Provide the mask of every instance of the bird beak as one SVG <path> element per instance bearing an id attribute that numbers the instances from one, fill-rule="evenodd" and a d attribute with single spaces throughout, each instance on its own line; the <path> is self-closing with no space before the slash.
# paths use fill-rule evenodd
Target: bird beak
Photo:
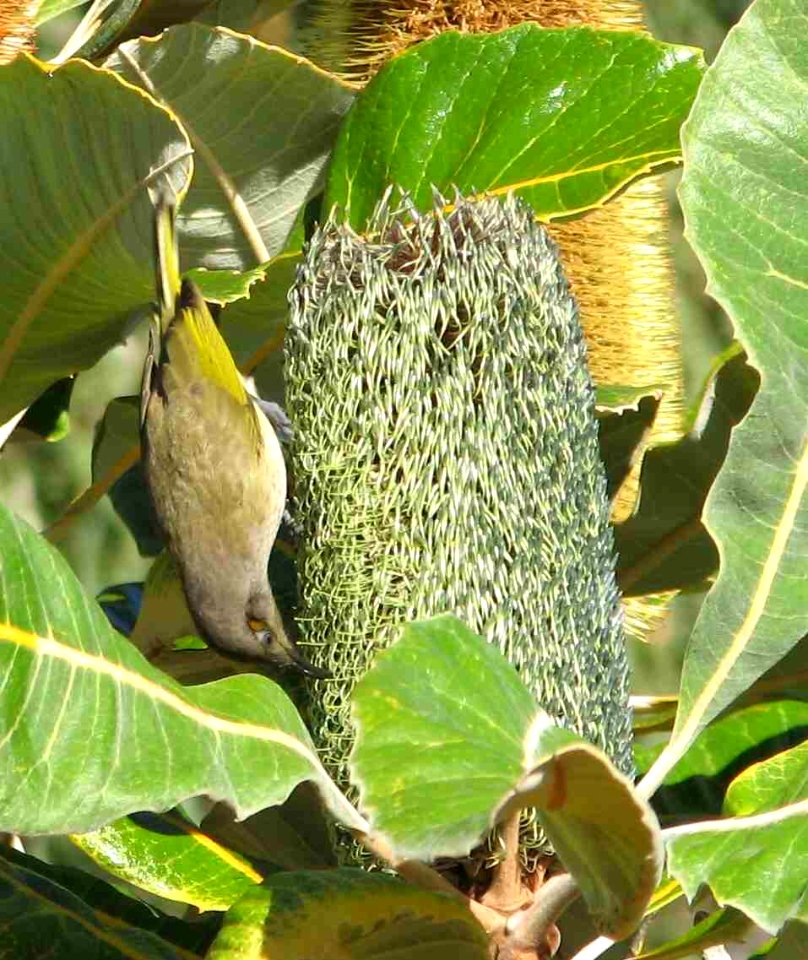
<path id="1" fill-rule="evenodd" d="M 294 667 L 300 672 L 306 676 L 316 679 L 329 679 L 333 677 L 333 673 L 328 669 L 316 667 L 298 653 L 293 663 Z"/>

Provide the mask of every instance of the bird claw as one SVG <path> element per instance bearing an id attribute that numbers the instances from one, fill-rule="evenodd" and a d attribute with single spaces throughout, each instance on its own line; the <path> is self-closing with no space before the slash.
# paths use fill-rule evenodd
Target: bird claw
<path id="1" fill-rule="evenodd" d="M 283 442 L 289 442 L 293 439 L 294 433 L 291 421 L 286 413 L 280 405 L 271 401 L 267 401 L 257 397 L 253 397 L 254 401 L 272 425 L 279 439 Z"/>

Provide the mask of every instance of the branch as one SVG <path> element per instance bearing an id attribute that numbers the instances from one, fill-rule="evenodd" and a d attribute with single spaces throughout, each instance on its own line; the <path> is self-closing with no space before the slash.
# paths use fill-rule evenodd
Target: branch
<path id="1" fill-rule="evenodd" d="M 513 815 L 504 821 L 499 830 L 498 836 L 504 847 L 504 857 L 496 865 L 491 883 L 482 898 L 483 903 L 494 910 L 507 914 L 519 909 L 530 899 L 523 886 L 519 847 L 520 810 L 517 810 Z"/>
<path id="2" fill-rule="evenodd" d="M 538 951 L 548 940 L 555 922 L 561 915 L 580 895 L 580 889 L 570 874 L 559 874 L 548 879 L 537 891 L 530 907 L 510 917 L 506 925 L 506 936 L 500 952 L 500 960 L 511 960 L 527 949 Z"/>

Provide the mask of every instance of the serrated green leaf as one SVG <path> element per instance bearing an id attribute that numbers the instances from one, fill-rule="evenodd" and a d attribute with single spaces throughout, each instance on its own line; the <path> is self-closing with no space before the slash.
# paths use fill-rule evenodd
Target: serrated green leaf
<path id="1" fill-rule="evenodd" d="M 495 647 L 478 637 L 452 615 L 404 625 L 398 640 L 378 657 L 371 671 L 356 685 L 352 703 L 357 736 L 350 760 L 351 770 L 374 830 L 383 836 L 399 857 L 430 860 L 438 856 L 464 856 L 497 820 L 507 819 L 524 807 L 538 807 L 538 818 L 562 861 L 577 882 L 599 928 L 618 938 L 636 929 L 659 878 L 661 855 L 657 823 L 648 805 L 634 797 L 631 785 L 599 750 L 557 726 L 534 703 L 515 670 Z"/>
<path id="2" fill-rule="evenodd" d="M 124 923 L 92 908 L 66 888 L 31 869 L 35 864 L 32 858 L 26 858 L 26 865 L 0 857 L 0 924 L 3 934 L 0 956 L 17 959 L 56 956 L 64 959 L 89 957 L 100 960 L 191 960 L 192 955 L 173 946 L 152 933 Z"/>
<path id="3" fill-rule="evenodd" d="M 808 740 L 791 749 L 786 750 L 767 760 L 752 765 L 735 778 L 727 792 L 724 805 L 726 813 L 737 816 L 743 816 L 762 811 L 766 811 L 808 799 Z"/>
<path id="4" fill-rule="evenodd" d="M 243 675 L 195 688 L 183 688 L 147 663 L 133 645 L 112 630 L 99 607 L 87 597 L 61 555 L 32 530 L 0 506 L 0 666 L 4 680 L 0 702 L 0 830 L 18 833 L 83 833 L 136 810 L 165 811 L 186 798 L 204 793 L 225 799 L 243 816 L 284 800 L 299 781 L 316 780 L 333 811 L 350 822 L 363 823 L 323 772 L 301 719 L 281 688 L 261 676 Z"/>
<path id="5" fill-rule="evenodd" d="M 169 176 L 177 193 L 183 193 L 191 173 L 190 145 L 172 117 L 147 96 L 112 75 L 77 61 L 52 69 L 25 55 L 0 68 L 0 165 L 4 172 L 0 201 L 4 214 L 0 232 L 0 271 L 5 289 L 0 304 L 0 423 L 23 408 L 55 380 L 91 366 L 121 338 L 129 314 L 153 298 L 152 206 L 145 185 Z"/>
<path id="6" fill-rule="evenodd" d="M 193 23 L 171 28 L 156 38 L 134 40 L 122 46 L 105 61 L 105 66 L 147 90 L 171 111 L 185 128 L 195 152 L 195 176 L 178 217 L 182 268 L 203 267 L 213 270 L 243 270 L 262 265 L 282 251 L 300 209 L 316 190 L 343 116 L 354 94 L 346 85 L 302 58 L 225 29 Z"/>
<path id="7" fill-rule="evenodd" d="M 298 960 L 305 956 L 326 956 L 331 960 L 361 960 L 371 956 L 380 960 L 486 960 L 489 954 L 486 935 L 460 899 L 409 886 L 390 876 L 345 868 L 332 871 L 304 871 L 275 875 L 243 897 L 226 915 L 224 925 L 208 955 L 208 960 L 255 960 L 271 956 L 275 960 Z"/>
<path id="8" fill-rule="evenodd" d="M 230 305 L 221 312 L 220 329 L 240 369 L 254 377 L 259 392 L 262 397 L 282 402 L 282 351 L 289 309 L 288 296 L 300 259 L 300 250 L 277 256 L 267 267 L 265 279 L 253 287 L 249 298 Z"/>
<path id="9" fill-rule="evenodd" d="M 599 32 L 584 28 L 545 30 L 532 23 L 489 34 L 444 33 L 390 60 L 363 91 L 340 132 L 328 178 L 325 210 L 337 204 L 347 212 L 350 224 L 361 231 L 390 183 L 409 191 L 417 209 L 426 212 L 433 207 L 432 185 L 447 193 L 456 187 L 464 194 L 518 192 L 545 219 L 595 207 L 640 174 L 679 158 L 679 127 L 687 115 L 701 77 L 701 61 L 696 50 L 660 43 L 641 33 Z"/>
<path id="10" fill-rule="evenodd" d="M 188 270 L 186 276 L 194 282 L 206 301 L 221 304 L 226 304 L 249 296 L 253 285 L 264 278 L 267 266 L 262 265 L 246 271 L 226 270 L 209 270 L 202 268 Z"/>
<path id="11" fill-rule="evenodd" d="M 757 0 L 728 37 L 705 80 L 683 134 L 685 169 L 680 192 L 689 238 L 704 267 L 711 295 L 727 310 L 762 384 L 745 420 L 734 431 L 727 459 L 705 507 L 705 522 L 721 554 L 721 571 L 702 608 L 690 640 L 682 675 L 679 713 L 669 748 L 649 775 L 644 790 L 652 790 L 701 729 L 808 633 L 808 351 L 805 318 L 808 314 L 808 267 L 805 256 L 808 201 L 802 191 L 803 177 L 794 160 L 803 156 L 808 138 L 808 120 L 802 107 L 808 78 L 808 47 L 801 42 L 808 29 L 808 10 L 802 0 Z"/>
<path id="12" fill-rule="evenodd" d="M 641 595 L 689 586 L 712 575 L 717 567 L 718 557 L 714 546 L 701 521 L 705 500 L 725 457 L 732 429 L 746 413 L 757 386 L 757 375 L 734 350 L 729 360 L 717 366 L 708 380 L 690 429 L 680 440 L 654 447 L 646 452 L 641 473 L 639 501 L 633 515 L 615 527 L 615 539 L 619 556 L 618 576 L 623 592 L 628 595 Z"/>
<path id="13" fill-rule="evenodd" d="M 353 780 L 360 786 L 361 805 L 377 831 L 387 836 L 399 856 L 430 860 L 440 855 L 463 857 L 493 824 L 493 815 L 525 771 L 524 739 L 537 713 L 537 707 L 516 672 L 493 645 L 485 643 L 454 617 L 446 616 L 403 626 L 399 641 L 377 658 L 372 669 L 357 683 L 352 700 L 356 738 L 350 761 Z"/>
<path id="14" fill-rule="evenodd" d="M 742 911 L 759 926 L 773 935 L 789 919 L 805 912 L 808 895 L 805 864 L 808 853 L 808 799 L 773 811 L 750 817 L 692 824 L 663 831 L 670 873 L 680 881 L 687 896 L 691 901 L 702 885 L 708 884 L 718 904 L 732 906 Z"/>
<path id="15" fill-rule="evenodd" d="M 251 887 L 261 882 L 262 876 L 243 858 L 224 847 L 176 814 L 167 813 L 161 815 L 138 813 L 112 822 L 93 832 L 71 835 L 71 841 L 97 864 L 114 876 L 159 897 L 192 905 L 201 911 L 226 910 Z"/>

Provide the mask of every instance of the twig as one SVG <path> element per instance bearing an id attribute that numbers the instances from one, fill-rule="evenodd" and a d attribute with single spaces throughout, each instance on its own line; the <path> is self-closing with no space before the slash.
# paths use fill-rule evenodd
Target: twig
<path id="1" fill-rule="evenodd" d="M 506 925 L 506 936 L 500 954 L 501 960 L 510 960 L 522 951 L 531 949 L 537 952 L 547 940 L 548 934 L 556 921 L 568 906 L 576 900 L 580 894 L 580 889 L 570 874 L 561 874 L 549 878 L 537 891 L 530 907 L 510 917 Z"/>
<path id="2" fill-rule="evenodd" d="M 505 853 L 503 858 L 495 867 L 492 880 L 482 900 L 485 905 L 495 910 L 508 914 L 522 907 L 526 900 L 522 877 L 519 850 L 519 835 L 520 811 L 518 810 L 504 822 L 499 829 L 499 837 L 504 847 Z"/>

